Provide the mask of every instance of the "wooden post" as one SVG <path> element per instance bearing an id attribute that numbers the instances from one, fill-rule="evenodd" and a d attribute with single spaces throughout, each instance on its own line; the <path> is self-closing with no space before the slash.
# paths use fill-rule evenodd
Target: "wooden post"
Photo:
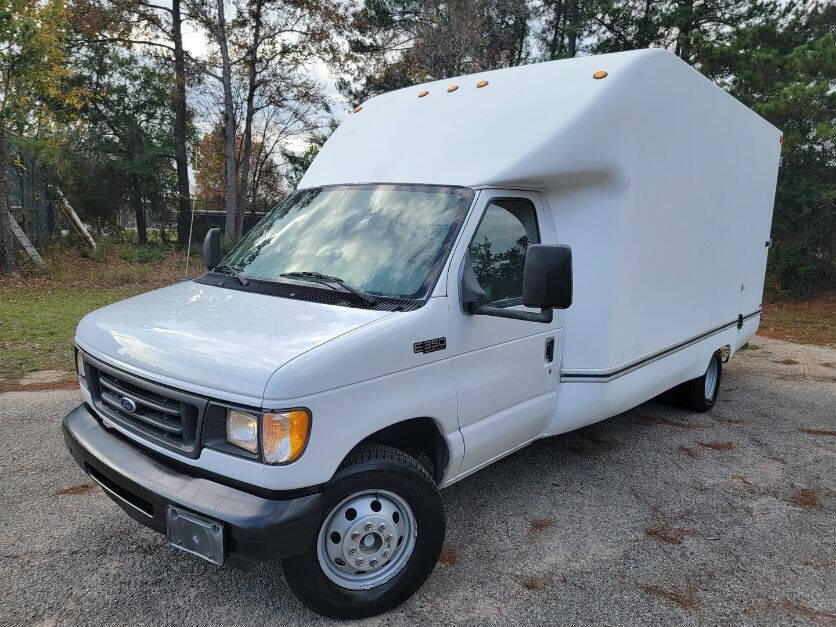
<path id="1" fill-rule="evenodd" d="M 11 226 L 12 231 L 22 246 L 26 251 L 32 260 L 39 266 L 44 266 L 45 264 L 43 260 L 24 232 L 18 224 L 16 220 L 12 217 L 11 213 L 7 211 L 6 215 Z"/>
<path id="2" fill-rule="evenodd" d="M 61 210 L 78 233 L 84 238 L 91 248 L 96 249 L 96 244 L 86 227 L 74 210 L 59 188 L 55 185 L 54 190 L 59 200 Z"/>

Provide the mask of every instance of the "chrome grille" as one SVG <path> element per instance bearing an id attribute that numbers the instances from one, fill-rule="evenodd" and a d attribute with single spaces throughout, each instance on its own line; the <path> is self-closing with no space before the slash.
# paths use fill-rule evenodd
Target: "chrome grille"
<path id="1" fill-rule="evenodd" d="M 189 456 L 196 456 L 198 452 L 199 433 L 207 400 L 145 380 L 121 371 L 85 355 L 90 379 L 90 391 L 95 409 L 105 418 L 141 437 L 175 450 Z"/>

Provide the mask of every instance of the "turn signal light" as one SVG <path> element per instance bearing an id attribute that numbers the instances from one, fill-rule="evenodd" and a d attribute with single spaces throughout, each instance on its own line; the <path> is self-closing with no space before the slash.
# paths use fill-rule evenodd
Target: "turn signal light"
<path id="1" fill-rule="evenodd" d="M 262 451 L 264 462 L 271 464 L 284 464 L 292 462 L 299 458 L 306 446 L 310 429 L 310 413 L 306 410 L 294 410 L 285 412 L 267 413 L 262 414 L 262 428 L 261 432 L 262 444 Z"/>

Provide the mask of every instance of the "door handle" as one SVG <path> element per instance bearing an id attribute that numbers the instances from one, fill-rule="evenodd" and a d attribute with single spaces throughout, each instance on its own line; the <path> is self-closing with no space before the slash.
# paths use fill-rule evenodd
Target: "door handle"
<path id="1" fill-rule="evenodd" d="M 554 338 L 547 338 L 545 342 L 545 363 L 552 363 L 554 356 Z"/>

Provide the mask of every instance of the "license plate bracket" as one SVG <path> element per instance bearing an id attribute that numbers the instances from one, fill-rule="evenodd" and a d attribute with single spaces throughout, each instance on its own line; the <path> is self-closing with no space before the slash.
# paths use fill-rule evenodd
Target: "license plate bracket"
<path id="1" fill-rule="evenodd" d="M 179 549 L 221 566 L 224 561 L 224 534 L 223 523 L 209 519 L 179 507 L 168 505 L 166 509 L 166 536 L 169 544 Z"/>

